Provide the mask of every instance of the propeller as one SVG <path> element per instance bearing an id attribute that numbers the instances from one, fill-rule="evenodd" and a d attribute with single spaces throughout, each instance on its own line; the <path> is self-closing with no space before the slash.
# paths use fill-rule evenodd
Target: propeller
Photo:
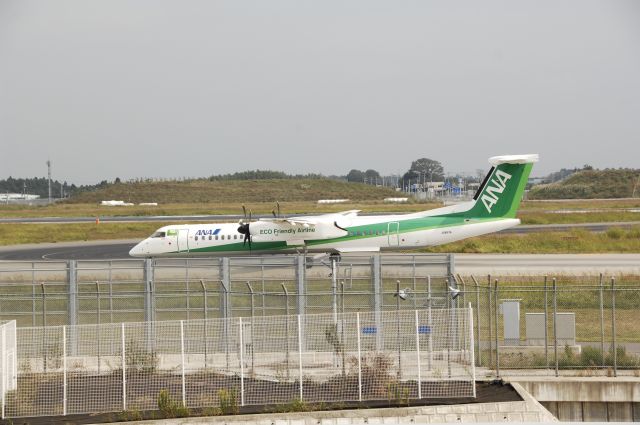
<path id="1" fill-rule="evenodd" d="M 274 218 L 279 218 L 280 216 L 280 205 L 278 201 L 276 201 L 276 209 L 272 210 L 272 215 L 273 213 Z M 277 210 L 277 214 L 276 212 Z"/>
<path id="2" fill-rule="evenodd" d="M 246 212 L 246 208 L 243 204 L 242 208 L 243 210 L 244 219 L 240 221 L 239 226 L 237 230 L 239 233 L 244 234 L 243 247 L 248 241 L 249 245 L 249 249 L 251 252 L 251 243 L 250 224 L 252 216 L 251 210 L 249 210 L 249 215 L 248 222 L 245 222 L 247 216 Z"/>

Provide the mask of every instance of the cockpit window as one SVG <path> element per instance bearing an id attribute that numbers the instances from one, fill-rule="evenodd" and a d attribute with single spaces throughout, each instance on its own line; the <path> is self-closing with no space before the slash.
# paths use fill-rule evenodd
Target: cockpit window
<path id="1" fill-rule="evenodd" d="M 150 238 L 161 238 L 166 236 L 166 232 L 156 232 L 150 236 L 152 237 Z"/>

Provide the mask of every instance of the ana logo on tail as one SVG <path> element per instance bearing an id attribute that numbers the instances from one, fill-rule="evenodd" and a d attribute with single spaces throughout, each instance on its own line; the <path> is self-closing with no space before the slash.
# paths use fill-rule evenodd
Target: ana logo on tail
<path id="1" fill-rule="evenodd" d="M 489 182 L 493 186 L 488 185 L 481 199 L 488 213 L 490 213 L 493 206 L 497 203 L 499 199 L 498 194 L 502 194 L 506 186 L 506 182 L 512 177 L 511 175 L 499 169 L 498 169 L 494 175 L 494 178 Z"/>

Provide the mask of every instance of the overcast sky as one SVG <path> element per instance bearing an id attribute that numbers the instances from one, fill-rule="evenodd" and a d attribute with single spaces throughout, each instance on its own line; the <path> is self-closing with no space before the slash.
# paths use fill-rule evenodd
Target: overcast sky
<path id="1" fill-rule="evenodd" d="M 202 176 L 258 168 L 300 173 L 346 174 L 351 168 L 374 168 L 384 174 L 405 172 L 413 159 L 426 156 L 441 161 L 448 172 L 486 170 L 489 155 L 538 152 L 542 157 L 533 175 L 588 163 L 597 167 L 640 167 L 640 0 L 511 1 L 239 0 L 183 1 L 167 0 L 0 0 L 0 177 L 46 176 L 46 158 L 53 162 L 53 178 L 84 184 L 113 178 Z"/>

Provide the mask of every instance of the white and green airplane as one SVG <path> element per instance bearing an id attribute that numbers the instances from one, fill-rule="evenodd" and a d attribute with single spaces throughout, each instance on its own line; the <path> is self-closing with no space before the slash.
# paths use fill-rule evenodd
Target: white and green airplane
<path id="1" fill-rule="evenodd" d="M 131 249 L 130 255 L 136 257 L 235 255 L 298 252 L 346 253 L 353 252 L 377 252 L 383 250 L 401 250 L 445 244 L 467 238 L 495 232 L 518 225 L 521 221 L 515 218 L 533 163 L 538 161 L 538 154 L 494 156 L 488 160 L 492 167 L 479 188 L 472 201 L 422 212 L 398 215 L 358 216 L 358 210 L 312 216 L 263 218 L 253 221 L 242 220 L 238 223 L 220 223 L 164 226 Z"/>

